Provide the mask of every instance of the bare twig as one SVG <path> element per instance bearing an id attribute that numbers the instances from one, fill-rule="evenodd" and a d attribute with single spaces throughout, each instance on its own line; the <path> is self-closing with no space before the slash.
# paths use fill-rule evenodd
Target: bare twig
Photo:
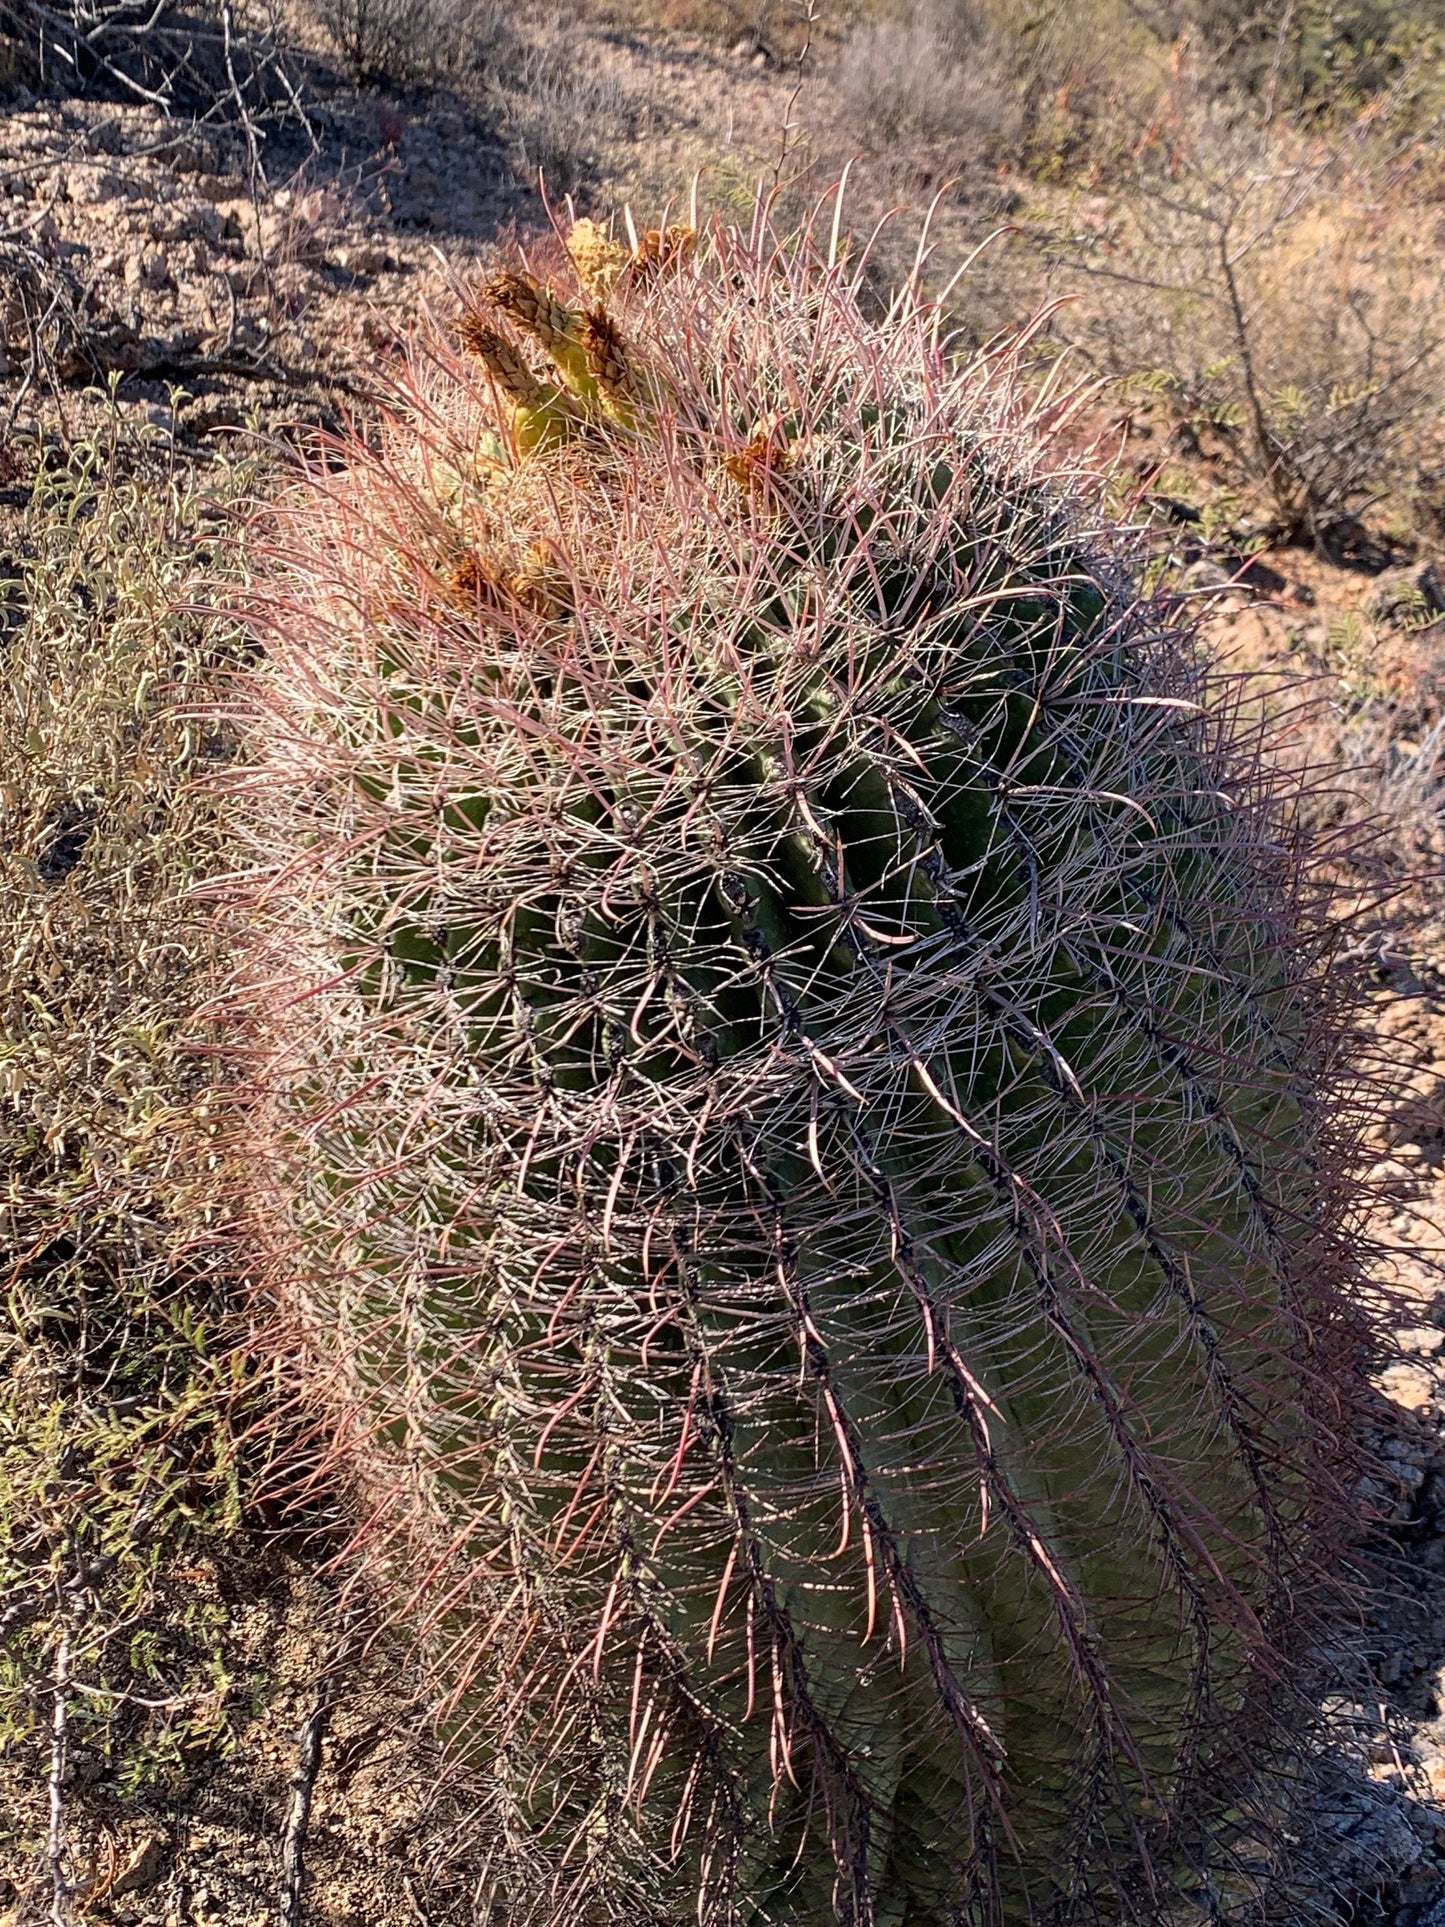
<path id="1" fill-rule="evenodd" d="M 402 1885 L 408 1901 L 419 1927 L 432 1927 L 431 1917 L 424 1908 L 418 1895 L 414 1879 L 409 1869 L 402 1868 Z"/>
<path id="2" fill-rule="evenodd" d="M 247 187 L 253 213 L 260 264 L 270 298 L 274 301 L 274 279 L 270 255 L 265 242 L 261 203 L 262 189 L 269 186 L 260 153 L 261 135 L 236 72 L 234 57 L 234 24 L 231 0 L 222 0 L 221 14 L 223 52 L 228 85 L 245 141 L 247 154 Z"/>
<path id="3" fill-rule="evenodd" d="M 305 1874 L 304 1851 L 314 1789 L 321 1763 L 324 1737 L 333 1704 L 333 1682 L 327 1674 L 318 1681 L 312 1710 L 298 1731 L 297 1762 L 290 1781 L 291 1795 L 283 1838 L 282 1857 L 283 1884 L 282 1915 L 284 1927 L 299 1927 Z"/>
<path id="4" fill-rule="evenodd" d="M 1249 406 L 1259 456 L 1271 493 L 1287 520 L 1296 512 L 1295 491 L 1287 488 L 1288 481 L 1298 481 L 1287 471 L 1286 452 L 1273 432 L 1255 364 L 1253 331 L 1245 307 L 1236 272 L 1236 259 L 1230 248 L 1233 219 L 1233 211 L 1218 224 L 1217 247 L 1220 270 L 1226 293 L 1241 374 Z"/>
<path id="5" fill-rule="evenodd" d="M 51 1927 L 73 1927 L 72 1890 L 67 1871 L 68 1849 L 65 1820 L 64 1783 L 68 1753 L 68 1722 L 72 1656 L 69 1628 L 62 1632 L 57 1651 L 53 1678 L 50 1764 L 48 1778 L 48 1815 L 47 1854 L 51 1883 Z"/>
<path id="6" fill-rule="evenodd" d="M 275 17 L 241 31 L 228 5 L 222 14 L 213 0 L 190 12 L 164 0 L 143 8 L 131 0 L 102 0 L 84 7 L 79 0 L 24 0 L 6 10 L 16 29 L 34 43 L 42 84 L 54 76 L 81 93 L 97 82 L 154 106 L 166 115 L 192 115 L 199 121 L 226 119 L 239 106 L 243 124 L 262 108 L 296 120 L 311 135 L 308 118 Z"/>
<path id="7" fill-rule="evenodd" d="M 1262 118 L 1263 128 L 1267 130 L 1273 122 L 1279 81 L 1289 34 L 1292 27 L 1295 13 L 1295 0 L 1287 0 L 1279 25 L 1267 85 Z"/>
<path id="8" fill-rule="evenodd" d="M 298 1730 L 296 1763 L 290 1781 L 291 1796 L 282 1841 L 283 1888 L 281 1909 L 282 1927 L 300 1927 L 305 1876 L 305 1849 L 314 1790 L 322 1762 L 324 1741 L 336 1701 L 339 1682 L 356 1658 L 359 1646 L 354 1628 L 346 1630 L 333 1656 L 316 1680 L 311 1710 Z"/>
<path id="9" fill-rule="evenodd" d="M 795 77 L 784 111 L 777 158 L 773 169 L 772 194 L 776 198 L 791 148 L 791 135 L 796 131 L 797 125 L 794 114 L 805 80 L 807 63 L 811 55 L 813 34 L 818 17 L 817 0 L 807 0 L 804 16 L 804 41 L 797 55 Z"/>

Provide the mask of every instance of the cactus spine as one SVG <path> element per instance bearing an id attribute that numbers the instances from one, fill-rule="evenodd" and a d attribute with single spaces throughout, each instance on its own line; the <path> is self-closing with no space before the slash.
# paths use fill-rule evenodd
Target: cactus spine
<path id="1" fill-rule="evenodd" d="M 285 1343 L 363 1506 L 360 1540 L 403 1616 L 430 1640 L 456 1729 L 487 1782 L 497 1903 L 508 1920 L 906 1924 L 1156 1914 L 1170 1891 L 1208 1887 L 1214 1809 L 1232 1794 L 1343 1524 L 1360 1337 L 1347 1307 L 1342 1128 L 1329 1101 L 1342 1039 L 1305 881 L 1256 758 L 1201 700 L 1201 670 L 1175 607 L 1139 594 L 1126 549 L 1039 461 L 1003 362 L 950 367 L 921 306 L 869 325 L 853 274 L 798 245 L 660 230 L 631 253 L 578 223 L 579 292 L 502 275 L 367 450 L 283 511 L 262 668 L 249 694 L 258 881 L 250 902 L 254 1211 Z"/>

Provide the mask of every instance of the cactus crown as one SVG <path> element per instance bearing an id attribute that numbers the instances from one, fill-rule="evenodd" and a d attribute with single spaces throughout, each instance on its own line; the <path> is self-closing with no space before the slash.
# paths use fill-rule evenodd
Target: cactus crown
<path id="1" fill-rule="evenodd" d="M 576 290 L 513 271 L 485 284 L 456 359 L 437 346 L 372 450 L 307 483 L 282 521 L 261 672 L 248 695 L 260 879 L 251 900 L 255 1212 L 286 1346 L 365 1506 L 359 1539 L 408 1622 L 423 1625 L 486 1794 L 498 1901 L 511 1920 L 929 1923 L 1155 1910 L 1159 1878 L 1207 1883 L 1212 1790 L 1238 1791 L 1237 1746 L 1260 1722 L 1340 1521 L 1359 1338 L 1345 1307 L 1338 1114 L 1328 1101 L 1342 1036 L 1299 856 L 1286 846 L 1258 758 L 1202 699 L 1202 672 L 1176 606 L 1139 595 L 1127 549 L 1040 459 L 1004 356 L 952 365 L 923 306 L 865 320 L 857 274 L 798 243 L 663 228 L 630 252 L 579 222 Z"/>

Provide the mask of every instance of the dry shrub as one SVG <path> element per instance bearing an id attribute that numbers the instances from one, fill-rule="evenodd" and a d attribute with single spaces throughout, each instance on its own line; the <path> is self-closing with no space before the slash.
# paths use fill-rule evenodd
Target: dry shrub
<path id="1" fill-rule="evenodd" d="M 846 42 L 836 68 L 836 85 L 851 124 L 875 149 L 891 147 L 904 139 L 977 144 L 999 142 L 1018 131 L 1019 107 L 1006 73 L 989 49 L 981 18 L 972 6 L 953 0 L 925 0 L 902 18 L 881 20 L 860 26 Z"/>
<path id="2" fill-rule="evenodd" d="M 0 87 L 8 83 L 131 102 L 146 101 L 168 113 L 209 120 L 248 119 L 258 113 L 294 118 L 298 110 L 295 51 L 287 22 L 276 0 L 53 0 L 0 0 Z"/>
<path id="3" fill-rule="evenodd" d="M 1121 180 L 1139 151 L 1175 118 L 1181 80 L 1202 100 L 1248 105 L 1267 120 L 1279 117 L 1313 127 L 1350 127 L 1368 103 L 1370 119 L 1418 142 L 1417 169 L 1429 166 L 1430 131 L 1439 121 L 1444 43 L 1438 12 L 1427 0 L 1370 0 L 1314 5 L 1302 0 L 1045 0 L 1026 9 L 1009 0 L 873 0 L 851 33 L 838 69 L 839 90 L 855 139 L 866 144 L 936 138 L 963 129 L 1000 127 L 1016 160 L 1038 179 Z"/>
<path id="4" fill-rule="evenodd" d="M 45 251 L 21 237 L 0 238 L 0 378 L 20 375 L 23 389 L 36 381 L 51 386 L 69 377 L 96 369 L 97 363 L 90 349 L 86 309 L 86 292 L 67 263 L 50 259 Z"/>
<path id="5" fill-rule="evenodd" d="M 595 49 L 584 50 L 577 36 L 555 20 L 527 37 L 493 85 L 504 130 L 513 144 L 518 166 L 525 175 L 544 178 L 549 194 L 575 192 L 597 159 L 599 142 L 624 135 L 633 121 L 634 105 L 617 76 L 597 66 Z"/>
<path id="6" fill-rule="evenodd" d="M 1193 40 L 1222 85 L 1307 115 L 1357 111 L 1363 101 L 1398 87 L 1438 35 L 1441 22 L 1435 0 L 1264 0 L 1136 0 L 1137 9 L 1165 41 Z"/>
<path id="7" fill-rule="evenodd" d="M 1445 719 L 1438 719 L 1416 739 L 1397 733 L 1387 718 L 1367 709 L 1346 720 L 1339 728 L 1337 753 L 1359 818 L 1382 824 L 1386 840 L 1385 857 L 1397 878 L 1415 880 L 1428 874 L 1438 880 L 1445 860 Z"/>
<path id="8" fill-rule="evenodd" d="M 1314 831 L 1335 834 L 1349 854 L 1338 870 L 1341 902 L 1369 900 L 1375 907 L 1360 928 L 1365 945 L 1416 949 L 1416 937 L 1436 930 L 1445 901 L 1445 718 L 1414 728 L 1387 702 L 1348 693 L 1339 702 L 1316 702 L 1292 749 L 1292 759 L 1312 772 L 1306 817 Z"/>
<path id="9" fill-rule="evenodd" d="M 243 1458 L 236 1437 L 250 1394 L 235 1365 L 219 1267 L 207 1243 L 209 1211 L 180 1170 L 188 1162 L 205 1182 L 212 1082 L 194 1013 L 214 952 L 203 917 L 182 907 L 187 887 L 223 860 L 216 813 L 192 785 L 224 744 L 183 717 L 182 706 L 205 688 L 228 644 L 216 623 L 187 610 L 205 573 L 231 570 L 220 517 L 247 477 L 220 469 L 208 480 L 168 476 L 165 450 L 145 450 L 146 471 L 126 477 L 116 447 L 90 445 L 36 491 L 0 602 L 6 631 L 0 723 L 0 1216 L 5 1316 L 0 1322 L 0 1580 L 8 1642 L 0 1666 L 0 1757 L 22 1762 L 21 1780 L 53 1783 L 49 1840 L 36 1840 L 20 1811 L 0 1819 L 5 1866 L 22 1887 L 20 1918 L 69 1921 L 83 1871 L 66 1813 L 75 1776 L 119 1799 L 225 1745 L 235 1709 L 223 1655 L 226 1611 L 214 1592 L 176 1577 L 236 1530 Z M 32 1914 L 23 1886 L 32 1874 L 45 1900 Z"/>
<path id="10" fill-rule="evenodd" d="M 496 0 L 311 0 L 314 12 L 357 84 L 430 81 L 488 70 L 506 59 L 514 45 L 510 11 Z"/>
<path id="11" fill-rule="evenodd" d="M 1038 8 L 1020 9 L 1010 0 L 978 0 L 991 43 L 1024 107 L 1024 157 L 1033 172 L 1048 176 L 1070 162 L 1105 160 L 1146 126 L 1169 74 L 1167 44 L 1143 24 L 1134 0 L 1047 0 Z"/>
<path id="12" fill-rule="evenodd" d="M 1333 773 L 1322 801 L 1337 822 L 1352 821 L 1373 826 L 1361 849 L 1362 864 L 1395 895 L 1406 891 L 1407 901 L 1392 905 L 1393 919 L 1437 915 L 1445 899 L 1445 622 L 1432 591 L 1439 580 L 1428 570 L 1389 578 L 1361 606 L 1331 619 L 1318 660 L 1333 701 L 1315 719 L 1308 746 L 1311 761 Z"/>
<path id="13" fill-rule="evenodd" d="M 853 137 L 871 147 L 904 148 L 894 158 L 907 164 L 907 143 L 950 142 L 956 152 L 1008 153 L 1044 177 L 1122 143 L 1126 130 L 1146 125 L 1169 72 L 1162 44 L 1127 8 L 1106 0 L 1082 7 L 1056 1 L 1025 12 L 1003 0 L 905 0 L 855 25 L 835 66 L 836 89 Z"/>
<path id="14" fill-rule="evenodd" d="M 776 59 L 794 59 L 806 45 L 816 46 L 849 25 L 856 15 L 869 13 L 868 0 L 836 0 L 809 21 L 806 0 L 591 0 L 583 9 L 587 14 L 606 23 L 635 29 L 696 34 L 731 47 L 744 45 L 763 50 Z"/>
<path id="15" fill-rule="evenodd" d="M 1209 454 L 1221 480 L 1240 493 L 1276 537 L 1331 545 L 1353 518 L 1391 491 L 1404 488 L 1439 412 L 1445 281 L 1439 250 L 1409 206 L 1392 204 L 1366 159 L 1346 152 L 1305 151 L 1293 138 L 1205 110 L 1190 117 L 1139 171 L 1133 194 L 1103 218 L 1072 219 L 1053 246 L 1074 277 L 1092 277 L 1074 334 L 1107 373 L 1123 376 L 1149 371 L 1180 421 L 1189 449 Z"/>

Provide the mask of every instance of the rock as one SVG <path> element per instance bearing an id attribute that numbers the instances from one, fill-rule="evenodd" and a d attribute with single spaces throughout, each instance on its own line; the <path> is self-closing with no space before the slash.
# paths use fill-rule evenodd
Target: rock
<path id="1" fill-rule="evenodd" d="M 164 239 L 171 240 L 201 241 L 212 247 L 220 244 L 226 224 L 218 208 L 205 200 L 186 203 L 172 211 L 165 224 Z"/>
<path id="2" fill-rule="evenodd" d="M 118 175 L 107 168 L 78 166 L 70 170 L 67 181 L 68 198 L 72 203 L 80 205 L 98 205 L 130 199 L 128 184 Z"/>
<path id="3" fill-rule="evenodd" d="M 210 251 L 204 242 L 192 241 L 182 246 L 174 262 L 178 279 L 193 280 L 209 272 L 211 261 Z"/>
<path id="4" fill-rule="evenodd" d="M 1214 560 L 1206 557 L 1196 561 L 1184 570 L 1180 579 L 1183 585 L 1190 590 L 1217 592 L 1233 587 L 1231 575 Z"/>
<path id="5" fill-rule="evenodd" d="M 164 250 L 158 247 L 138 249 L 130 254 L 125 263 L 124 277 L 127 287 L 156 290 L 172 285 L 168 258 Z"/>
<path id="6" fill-rule="evenodd" d="M 1410 1169 L 1408 1164 L 1392 1156 L 1371 1166 L 1367 1174 L 1369 1184 L 1383 1194 L 1406 1195 L 1416 1192 L 1420 1182 L 1418 1174 Z"/>
<path id="7" fill-rule="evenodd" d="M 154 1886 L 164 1857 L 164 1840 L 158 1835 L 149 1835 L 132 1851 L 111 1882 L 109 1892 L 113 1897 L 129 1892 L 143 1892 Z"/>
<path id="8" fill-rule="evenodd" d="M 333 250 L 328 259 L 331 264 L 352 275 L 371 275 L 395 271 L 396 262 L 383 246 L 372 243 L 349 244 Z"/>
<path id="9" fill-rule="evenodd" d="M 240 241 L 249 253 L 256 252 L 256 212 L 249 199 L 238 198 L 219 201 L 214 204 L 221 223 L 221 239 Z"/>
<path id="10" fill-rule="evenodd" d="M 203 174 L 192 179 L 189 184 L 191 191 L 200 197 L 214 204 L 220 204 L 244 197 L 244 182 L 233 175 Z"/>
<path id="11" fill-rule="evenodd" d="M 272 271 L 271 284 L 276 296 L 291 315 L 299 315 L 313 299 L 316 285 L 314 271 L 303 262 L 294 260 L 284 260 Z"/>
<path id="12" fill-rule="evenodd" d="M 1431 1404 L 1435 1390 L 1435 1376 L 1424 1367 L 1407 1361 L 1391 1364 L 1380 1376 L 1378 1383 L 1385 1395 L 1405 1409 L 1415 1411 L 1422 1410 Z"/>
<path id="13" fill-rule="evenodd" d="M 1424 1356 L 1437 1354 L 1445 1344 L 1445 1332 L 1436 1327 L 1422 1326 L 1401 1329 L 1396 1332 L 1395 1337 L 1402 1350 Z"/>
<path id="14" fill-rule="evenodd" d="M 199 129 L 191 129 L 160 150 L 160 155 L 175 173 L 189 175 L 205 174 L 214 167 L 216 156 L 211 143 Z"/>
<path id="15" fill-rule="evenodd" d="M 1421 1469 L 1387 1460 L 1385 1464 L 1389 1477 L 1380 1482 L 1380 1488 L 1373 1496 L 1386 1502 L 1386 1522 L 1392 1524 L 1408 1524 L 1416 1515 L 1418 1497 L 1426 1476 Z M 1392 1678 L 1398 1678 L 1404 1667 L 1404 1659 L 1392 1653 L 1382 1664 L 1397 1666 Z M 1384 1675 L 1382 1671 L 1379 1675 L 1383 1683 Z"/>
<path id="16" fill-rule="evenodd" d="M 262 247 L 270 259 L 316 262 L 324 258 L 331 231 L 344 220 L 346 209 L 340 197 L 330 189 L 317 188 L 298 195 L 283 190 L 275 196 L 276 212 L 263 216 L 261 227 Z"/>

